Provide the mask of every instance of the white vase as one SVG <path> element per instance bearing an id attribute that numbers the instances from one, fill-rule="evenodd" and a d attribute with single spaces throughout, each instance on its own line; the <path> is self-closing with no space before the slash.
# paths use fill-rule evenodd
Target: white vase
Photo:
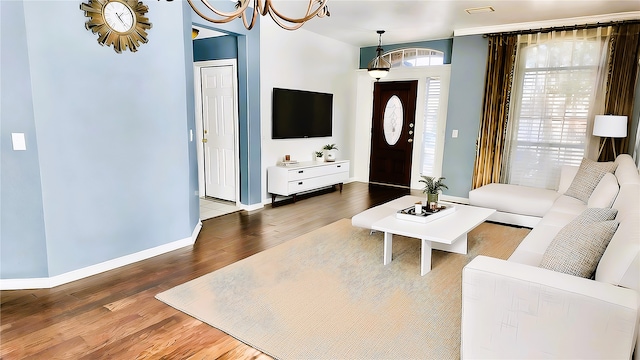
<path id="1" fill-rule="evenodd" d="M 332 162 L 336 160 L 336 157 L 335 150 L 325 150 L 324 153 L 324 157 L 326 162 Z"/>

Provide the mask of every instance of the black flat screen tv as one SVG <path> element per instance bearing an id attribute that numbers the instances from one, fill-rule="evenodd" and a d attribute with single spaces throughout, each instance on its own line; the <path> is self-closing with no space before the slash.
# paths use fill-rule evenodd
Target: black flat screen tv
<path id="1" fill-rule="evenodd" d="M 306 138 L 321 137 L 328 137 L 332 136 L 332 112 L 333 94 L 278 88 L 273 88 L 272 119 L 272 139 Z"/>

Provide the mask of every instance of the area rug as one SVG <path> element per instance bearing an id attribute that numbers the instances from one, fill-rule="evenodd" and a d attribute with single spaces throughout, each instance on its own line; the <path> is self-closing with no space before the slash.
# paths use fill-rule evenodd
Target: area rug
<path id="1" fill-rule="evenodd" d="M 468 237 L 469 254 L 463 255 L 433 250 L 432 271 L 420 277 L 420 240 L 394 236 L 392 263 L 383 266 L 382 234 L 352 227 L 348 218 L 336 222 L 161 293 L 155 298 L 204 322 L 273 357 L 280 359 L 434 359 L 460 358 L 461 274 L 463 266 L 480 254 L 506 259 L 530 230 L 486 223 L 473 230 Z"/>

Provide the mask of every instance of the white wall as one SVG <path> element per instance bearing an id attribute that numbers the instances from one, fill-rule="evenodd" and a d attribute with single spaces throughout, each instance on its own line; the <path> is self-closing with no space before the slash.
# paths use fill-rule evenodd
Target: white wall
<path id="1" fill-rule="evenodd" d="M 286 154 L 291 155 L 292 160 L 311 161 L 314 151 L 320 151 L 325 144 L 335 143 L 339 149 L 337 159 L 351 159 L 353 167 L 354 150 L 356 99 L 356 72 L 359 62 L 359 48 L 304 30 L 304 26 L 300 29 L 293 31 L 283 30 L 267 17 L 261 22 L 260 69 L 262 153 L 262 191 L 265 204 L 271 201 L 267 192 L 266 171 L 267 167 L 272 166 Z M 333 136 L 323 138 L 271 140 L 272 98 L 272 89 L 275 87 L 329 93 L 333 93 Z M 313 19 L 310 21 L 322 21 L 322 19 Z"/>

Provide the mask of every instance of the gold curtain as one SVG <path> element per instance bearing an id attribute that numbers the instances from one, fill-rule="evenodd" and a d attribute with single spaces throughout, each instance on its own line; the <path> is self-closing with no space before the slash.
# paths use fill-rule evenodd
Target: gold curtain
<path id="1" fill-rule="evenodd" d="M 472 184 L 472 189 L 494 182 L 499 182 L 503 152 L 505 140 L 510 97 L 517 44 L 517 35 L 490 35 L 489 40 L 489 52 L 488 56 L 482 118 L 478 137 L 475 163 Z"/>
<path id="2" fill-rule="evenodd" d="M 627 153 L 629 145 L 629 135 L 631 130 L 632 114 L 634 103 L 634 94 L 638 73 L 638 63 L 640 56 L 640 24 L 636 23 L 626 24 L 615 25 L 611 43 L 610 63 L 608 75 L 605 105 L 605 114 L 620 115 L 625 115 L 628 117 L 627 126 L 627 137 L 613 139 L 617 154 Z M 610 146 L 605 146 L 599 158 L 599 161 L 610 161 L 614 159 L 614 153 Z M 605 141 L 604 138 L 599 141 Z"/>

